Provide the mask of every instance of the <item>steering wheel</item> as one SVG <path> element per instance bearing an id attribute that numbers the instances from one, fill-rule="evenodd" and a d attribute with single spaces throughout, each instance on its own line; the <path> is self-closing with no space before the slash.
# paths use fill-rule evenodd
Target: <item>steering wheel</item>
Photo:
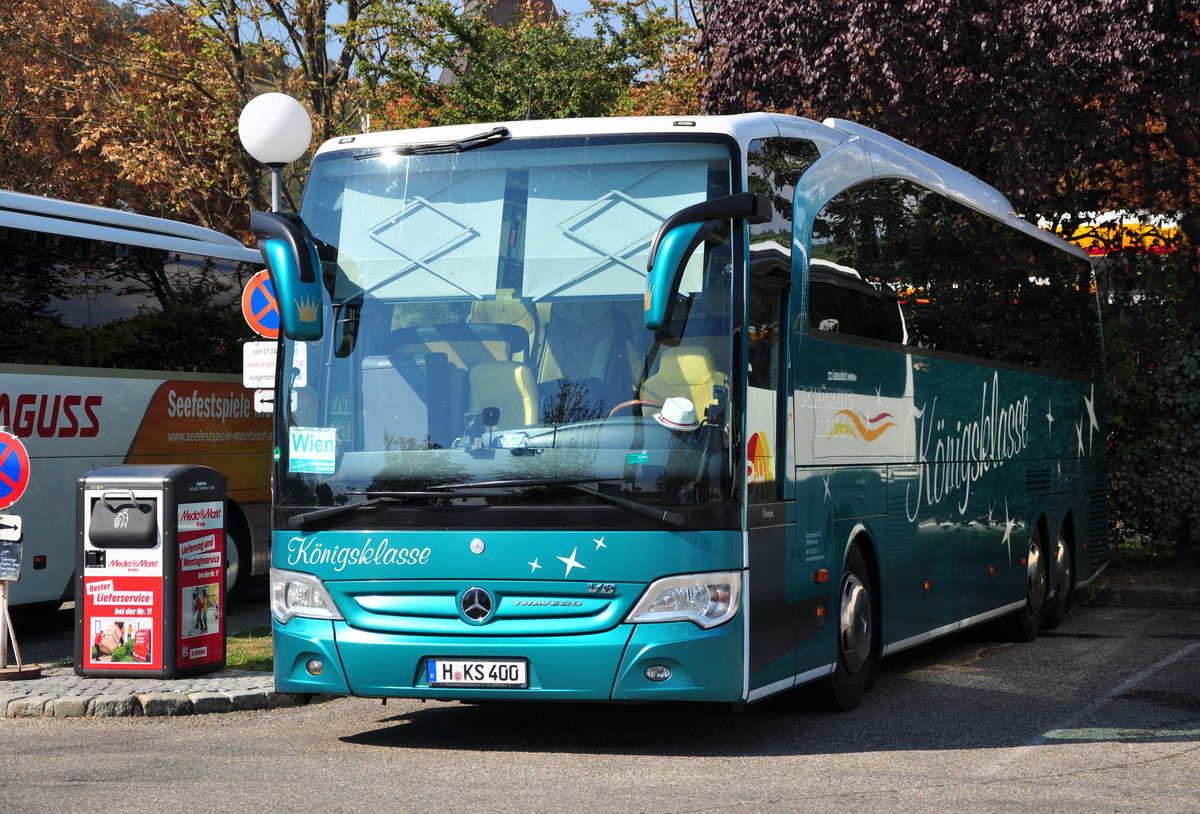
<path id="1" fill-rule="evenodd" d="M 621 410 L 628 408 L 649 406 L 652 407 L 662 407 L 663 403 L 658 401 L 643 399 L 630 399 L 619 404 L 612 408 L 607 417 L 612 417 Z"/>

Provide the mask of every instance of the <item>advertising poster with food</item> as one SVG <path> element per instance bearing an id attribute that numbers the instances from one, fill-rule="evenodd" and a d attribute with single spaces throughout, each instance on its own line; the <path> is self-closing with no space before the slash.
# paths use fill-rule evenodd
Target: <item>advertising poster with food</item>
<path id="1" fill-rule="evenodd" d="M 223 600 L 224 501 L 202 503 L 181 504 L 178 508 L 179 575 L 177 584 L 180 595 L 179 616 L 179 667 L 184 668 L 224 660 L 224 639 L 221 629 L 221 604 Z"/>

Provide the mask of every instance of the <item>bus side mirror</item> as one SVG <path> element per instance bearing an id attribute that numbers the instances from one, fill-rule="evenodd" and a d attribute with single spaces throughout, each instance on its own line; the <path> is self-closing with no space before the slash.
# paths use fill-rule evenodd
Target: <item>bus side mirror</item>
<path id="1" fill-rule="evenodd" d="M 307 341 L 319 339 L 323 334 L 322 307 L 324 291 L 320 275 L 320 262 L 314 245 L 305 239 L 299 225 L 294 221 L 280 214 L 256 211 L 251 213 L 251 229 L 259 239 L 258 245 L 270 274 L 280 315 L 280 324 L 283 335 L 289 339 Z"/>
<path id="2" fill-rule="evenodd" d="M 673 308 L 685 268 L 693 253 L 722 222 L 734 218 L 743 218 L 752 223 L 765 223 L 772 220 L 773 212 L 769 199 L 761 193 L 744 192 L 702 202 L 678 211 L 666 219 L 656 234 L 647 259 L 648 274 L 644 299 L 644 325 L 649 330 L 660 331 L 670 323 Z"/>

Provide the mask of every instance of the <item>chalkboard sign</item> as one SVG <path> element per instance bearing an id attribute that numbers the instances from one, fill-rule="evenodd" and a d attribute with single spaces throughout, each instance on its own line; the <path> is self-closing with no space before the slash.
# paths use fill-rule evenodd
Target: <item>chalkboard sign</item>
<path id="1" fill-rule="evenodd" d="M 18 580 L 20 575 L 23 545 L 20 541 L 0 540 L 0 580 Z"/>

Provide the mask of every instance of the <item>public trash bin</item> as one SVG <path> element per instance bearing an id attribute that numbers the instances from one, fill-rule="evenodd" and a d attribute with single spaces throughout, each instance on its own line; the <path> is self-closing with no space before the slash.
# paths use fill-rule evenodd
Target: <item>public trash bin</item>
<path id="1" fill-rule="evenodd" d="M 227 478 L 212 468 L 187 465 L 120 465 L 98 468 L 77 481 L 77 514 L 75 672 L 83 676 L 140 676 L 170 678 L 221 669 L 225 665 L 224 522 Z"/>

